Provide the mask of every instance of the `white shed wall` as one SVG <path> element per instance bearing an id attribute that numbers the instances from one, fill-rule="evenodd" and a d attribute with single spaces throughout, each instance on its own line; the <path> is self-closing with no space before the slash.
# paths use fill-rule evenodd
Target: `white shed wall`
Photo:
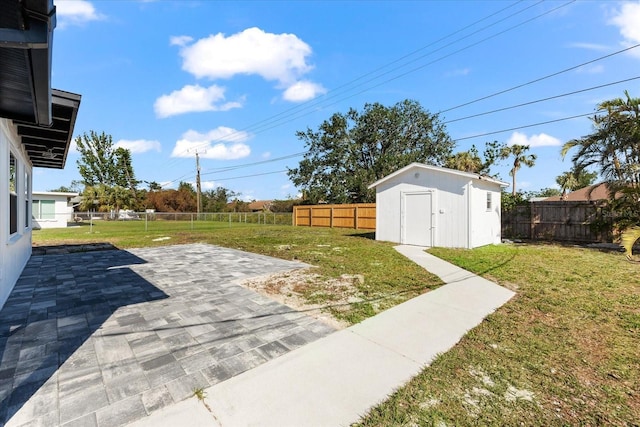
<path id="1" fill-rule="evenodd" d="M 474 180 L 471 184 L 472 189 L 471 194 L 470 219 L 471 217 L 471 248 L 492 244 L 501 244 L 501 193 L 496 186 L 486 182 Z M 487 193 L 491 193 L 491 209 L 487 210 Z"/>
<path id="2" fill-rule="evenodd" d="M 28 260 L 31 254 L 31 228 L 26 219 L 28 215 L 25 211 L 27 207 L 25 192 L 31 193 L 30 183 L 32 178 L 32 171 L 31 164 L 23 150 L 20 139 L 12 122 L 6 119 L 0 118 L 0 308 L 3 306 Z M 10 152 L 16 157 L 17 197 L 17 232 L 10 235 L 10 217 L 9 164 Z M 29 175 L 29 180 L 25 182 L 25 174 Z"/>
<path id="3" fill-rule="evenodd" d="M 376 198 L 377 213 L 376 224 L 376 239 L 402 243 L 402 193 L 421 192 L 427 190 L 434 190 L 432 223 L 433 231 L 433 245 L 449 247 L 468 247 L 468 233 L 467 202 L 468 182 L 467 178 L 436 171 L 431 171 L 411 169 L 377 186 Z"/>

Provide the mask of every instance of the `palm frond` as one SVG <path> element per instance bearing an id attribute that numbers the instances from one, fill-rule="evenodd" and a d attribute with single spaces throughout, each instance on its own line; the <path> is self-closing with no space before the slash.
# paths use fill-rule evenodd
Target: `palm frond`
<path id="1" fill-rule="evenodd" d="M 625 255 L 629 261 L 640 262 L 634 259 L 632 253 L 633 247 L 635 243 L 640 237 L 640 226 L 634 226 L 630 227 L 623 232 L 621 238 L 621 245 L 625 251 Z"/>

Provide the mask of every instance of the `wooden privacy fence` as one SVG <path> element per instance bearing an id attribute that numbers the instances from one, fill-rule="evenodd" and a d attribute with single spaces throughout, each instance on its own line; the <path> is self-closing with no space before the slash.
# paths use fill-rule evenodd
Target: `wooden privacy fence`
<path id="1" fill-rule="evenodd" d="M 364 203 L 362 204 L 346 204 L 324 205 L 302 205 L 294 206 L 293 217 L 293 225 L 298 226 L 321 227 L 351 228 L 357 229 L 375 230 L 376 226 L 376 207 L 375 203 Z"/>
<path id="2" fill-rule="evenodd" d="M 569 202 L 565 201 L 554 201 L 552 202 L 536 202 L 517 206 L 511 211 L 502 213 L 502 237 L 507 238 L 522 238 L 538 240 L 549 240 L 563 242 L 594 243 L 612 242 L 612 230 L 610 218 L 608 218 L 602 204 L 584 201 Z"/>

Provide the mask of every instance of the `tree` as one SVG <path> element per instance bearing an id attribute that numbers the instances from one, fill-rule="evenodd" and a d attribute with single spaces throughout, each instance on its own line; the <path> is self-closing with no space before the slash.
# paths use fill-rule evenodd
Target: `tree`
<path id="1" fill-rule="evenodd" d="M 115 167 L 112 136 L 103 132 L 99 134 L 92 130 L 89 134 L 85 133 L 77 137 L 75 141 L 81 157 L 77 161 L 79 172 L 86 186 L 95 186 L 100 184 L 110 186 L 115 185 Z"/>
<path id="2" fill-rule="evenodd" d="M 158 191 L 162 190 L 162 187 L 158 182 L 154 181 L 149 181 L 151 182 L 147 182 L 149 190 L 150 191 Z"/>
<path id="3" fill-rule="evenodd" d="M 130 150 L 119 147 L 113 151 L 114 163 L 114 184 L 126 188 L 135 189 L 140 182 L 136 180 L 132 164 L 131 154 Z"/>
<path id="4" fill-rule="evenodd" d="M 516 175 L 522 166 L 533 167 L 537 158 L 535 154 L 526 154 L 530 147 L 527 145 L 521 145 L 515 144 L 511 146 L 506 146 L 502 148 L 500 158 L 505 159 L 513 156 L 513 165 L 509 173 L 512 178 L 512 195 L 516 196 Z"/>
<path id="5" fill-rule="evenodd" d="M 491 176 L 491 168 L 500 158 L 502 152 L 507 146 L 503 143 L 494 142 L 487 142 L 483 154 L 483 158 L 480 157 L 477 149 L 474 144 L 468 151 L 459 152 L 448 157 L 445 162 L 444 166 L 453 169 L 490 176 Z"/>
<path id="6" fill-rule="evenodd" d="M 91 131 L 78 136 L 75 141 L 81 158 L 77 162 L 82 181 L 85 187 L 90 187 L 86 194 L 101 194 L 99 198 L 91 200 L 98 200 L 97 206 L 92 201 L 91 205 L 99 210 L 110 209 L 139 209 L 137 198 L 136 186 L 138 185 L 133 169 L 130 150 L 120 147 L 115 149 L 111 135 Z"/>
<path id="7" fill-rule="evenodd" d="M 593 184 L 598 175 L 597 172 L 589 172 L 583 169 L 579 170 L 574 167 L 570 171 L 564 172 L 556 178 L 556 182 L 560 187 L 561 193 L 563 197 L 567 191 L 575 191 L 582 188 L 587 187 Z"/>
<path id="8" fill-rule="evenodd" d="M 545 198 L 554 196 L 558 196 L 562 194 L 561 191 L 555 188 L 543 188 L 539 190 L 531 192 L 531 197 L 543 197 Z"/>
<path id="9" fill-rule="evenodd" d="M 406 100 L 388 108 L 378 103 L 366 104 L 362 113 L 351 108 L 346 114 L 336 113 L 322 123 L 316 132 L 310 128 L 295 135 L 306 144 L 307 152 L 297 168 L 287 170 L 292 183 L 301 189 L 308 202 L 315 203 L 322 201 L 331 203 L 370 202 L 375 200 L 375 191 L 367 188 L 373 182 L 413 162 L 442 166 L 455 145 L 447 133 L 437 114 L 432 114 L 425 110 L 416 101 Z"/>
<path id="10" fill-rule="evenodd" d="M 608 186 L 610 194 L 609 199 L 610 205 L 615 213 L 614 220 L 620 230 L 640 222 L 640 98 L 632 98 L 626 90 L 624 98 L 617 98 L 603 102 L 597 106 L 597 113 L 591 119 L 593 127 L 593 133 L 578 139 L 574 139 L 567 142 L 562 147 L 561 153 L 564 158 L 571 150 L 576 149 L 572 157 L 575 169 L 579 171 L 591 167 L 596 167 Z"/>
<path id="11" fill-rule="evenodd" d="M 156 191 L 150 191 L 146 193 L 146 197 L 145 204 L 147 208 L 153 209 L 157 212 L 196 212 L 196 195 L 192 185 L 185 182 L 180 182 L 178 190 L 172 189 Z"/>
<path id="12" fill-rule="evenodd" d="M 63 185 L 61 186 L 53 189 L 47 190 L 51 192 L 56 192 L 69 193 L 76 192 L 69 187 Z"/>
<path id="13" fill-rule="evenodd" d="M 450 156 L 445 160 L 444 167 L 472 173 L 478 173 L 482 170 L 483 164 L 482 160 L 479 156 L 476 148 L 473 145 L 470 150 L 456 153 Z"/>
<path id="14" fill-rule="evenodd" d="M 202 193 L 203 207 L 203 212 L 223 212 L 227 211 L 229 201 L 239 196 L 239 195 L 234 192 L 223 187 L 218 187 L 213 190 L 209 190 Z"/>

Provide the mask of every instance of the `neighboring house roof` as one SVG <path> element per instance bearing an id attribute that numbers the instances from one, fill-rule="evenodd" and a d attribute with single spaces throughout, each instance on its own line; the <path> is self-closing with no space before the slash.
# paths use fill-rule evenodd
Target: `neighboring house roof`
<path id="1" fill-rule="evenodd" d="M 590 201 L 605 200 L 609 198 L 609 190 L 606 183 L 599 183 L 573 191 L 564 195 L 552 196 L 544 199 L 545 202 L 550 201 Z"/>
<path id="2" fill-rule="evenodd" d="M 253 211 L 259 211 L 266 210 L 270 208 L 272 203 L 272 200 L 260 200 L 258 201 L 254 201 L 250 203 L 249 204 L 249 209 Z"/>
<path id="3" fill-rule="evenodd" d="M 0 95 L 0 117 L 13 120 L 33 166 L 62 169 L 65 164 L 80 101 L 80 95 L 51 89 L 51 70 L 53 30 L 56 24 L 56 15 L 53 0 L 1 0 L 0 5 Z"/>
<path id="4" fill-rule="evenodd" d="M 484 181 L 495 184 L 501 187 L 508 187 L 510 184 L 492 178 L 477 174 L 441 167 L 428 165 L 414 162 L 409 165 L 402 168 L 369 185 L 368 189 L 374 188 L 383 183 L 411 169 L 417 169 L 429 171 L 435 171 L 465 177 L 471 179 Z"/>
<path id="5" fill-rule="evenodd" d="M 71 198 L 79 196 L 79 193 L 75 192 L 55 192 L 37 191 L 33 191 L 32 194 L 34 197 L 37 196 L 41 197 L 52 196 L 62 196 L 71 197 Z"/>

